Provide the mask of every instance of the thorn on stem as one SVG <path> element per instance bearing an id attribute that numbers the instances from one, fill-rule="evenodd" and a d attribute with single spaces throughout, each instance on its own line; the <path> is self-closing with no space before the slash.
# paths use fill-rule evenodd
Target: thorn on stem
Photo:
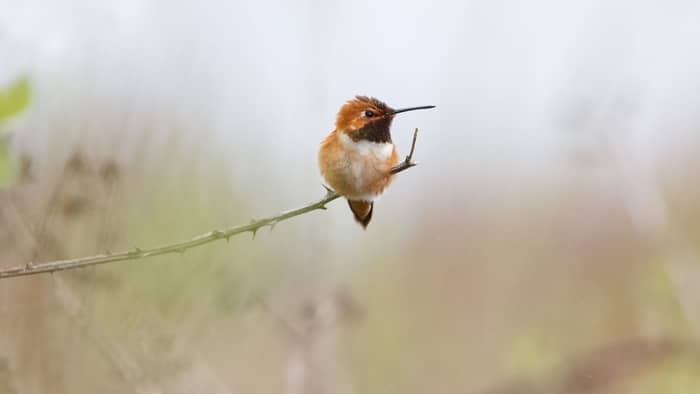
<path id="1" fill-rule="evenodd" d="M 141 249 L 137 247 L 128 253 L 131 256 L 139 256 L 143 253 L 142 249 Z"/>
<path id="2" fill-rule="evenodd" d="M 326 185 L 322 184 L 323 187 L 326 191 L 326 195 L 324 196 L 324 200 L 336 195 L 336 192 L 328 187 Z"/>

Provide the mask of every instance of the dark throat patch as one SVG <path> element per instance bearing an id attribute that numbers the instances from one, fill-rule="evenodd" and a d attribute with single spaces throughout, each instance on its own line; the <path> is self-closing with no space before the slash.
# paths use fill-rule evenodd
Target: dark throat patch
<path id="1" fill-rule="evenodd" d="M 379 143 L 388 143 L 392 142 L 390 131 L 390 128 L 393 117 L 388 115 L 370 122 L 355 132 L 349 134 L 352 140 L 357 142 L 363 140 Z"/>

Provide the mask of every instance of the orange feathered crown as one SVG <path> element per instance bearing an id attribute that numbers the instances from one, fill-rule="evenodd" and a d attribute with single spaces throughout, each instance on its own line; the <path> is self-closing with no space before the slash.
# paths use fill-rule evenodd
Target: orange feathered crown
<path id="1" fill-rule="evenodd" d="M 336 120 L 336 130 L 357 130 L 362 128 L 369 123 L 393 114 L 393 109 L 383 102 L 375 98 L 366 96 L 358 96 L 348 101 L 343 105 L 338 113 Z"/>

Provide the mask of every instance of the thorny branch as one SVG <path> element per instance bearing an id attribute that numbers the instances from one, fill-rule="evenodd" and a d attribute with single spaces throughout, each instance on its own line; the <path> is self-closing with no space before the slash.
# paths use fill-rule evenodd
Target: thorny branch
<path id="1" fill-rule="evenodd" d="M 341 196 L 328 188 L 327 193 L 322 199 L 299 208 L 282 212 L 274 216 L 262 219 L 252 220 L 249 224 L 230 227 L 222 230 L 215 230 L 196 236 L 190 240 L 168 244 L 149 249 L 135 248 L 131 250 L 117 253 L 107 253 L 93 256 L 39 263 L 29 262 L 23 265 L 0 270 L 0 279 L 44 273 L 48 273 L 91 266 L 108 263 L 141 259 L 161 255 L 177 253 L 181 254 L 189 249 L 223 239 L 228 241 L 232 236 L 251 231 L 254 237 L 258 230 L 267 226 L 272 228 L 279 222 L 317 210 L 325 210 L 327 204 Z M 396 174 L 416 165 L 412 160 L 415 147 L 418 129 L 415 129 L 411 149 L 403 162 L 391 169 L 390 174 Z"/>

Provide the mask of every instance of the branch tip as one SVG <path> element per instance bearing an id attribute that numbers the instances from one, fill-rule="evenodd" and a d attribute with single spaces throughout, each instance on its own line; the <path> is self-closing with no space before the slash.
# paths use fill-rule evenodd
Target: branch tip
<path id="1" fill-rule="evenodd" d="M 409 154 L 405 157 L 404 161 L 400 163 L 394 167 L 390 170 L 390 174 L 394 175 L 407 169 L 413 167 L 417 165 L 417 163 L 413 162 L 412 159 L 415 151 L 415 147 L 417 139 L 418 130 L 417 127 L 414 131 L 411 147 Z"/>

